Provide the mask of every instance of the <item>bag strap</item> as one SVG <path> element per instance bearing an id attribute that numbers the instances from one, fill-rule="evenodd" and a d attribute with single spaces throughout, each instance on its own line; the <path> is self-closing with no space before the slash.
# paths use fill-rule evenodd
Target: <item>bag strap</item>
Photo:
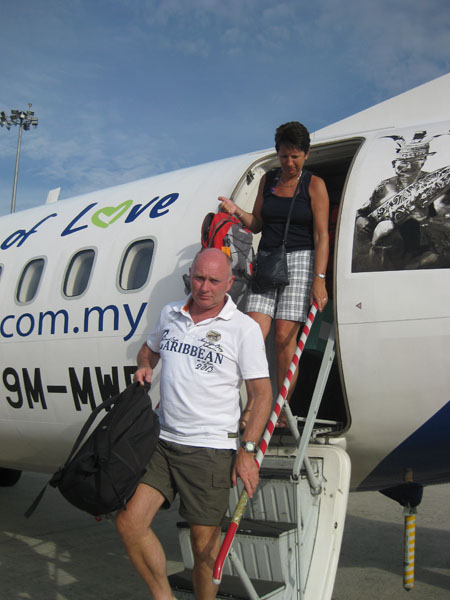
<path id="1" fill-rule="evenodd" d="M 205 217 L 202 223 L 201 230 L 201 243 L 204 248 L 208 247 L 208 239 L 212 221 L 216 213 L 210 212 Z"/>
<path id="2" fill-rule="evenodd" d="M 234 224 L 240 224 L 239 220 L 233 215 L 228 215 L 227 213 L 223 213 L 224 215 L 215 225 L 213 230 L 210 234 L 210 239 L 207 247 L 212 247 L 213 243 L 214 243 L 214 239 L 221 229 L 229 223 Z M 221 214 L 220 212 L 216 214 Z"/>
<path id="3" fill-rule="evenodd" d="M 285 229 L 283 238 L 282 243 L 281 245 L 285 245 L 286 243 L 287 236 L 292 212 L 296 197 L 299 191 L 303 175 L 303 169 L 302 171 L 293 196 L 291 202 L 289 210 Z"/>
<path id="4" fill-rule="evenodd" d="M 60 471 L 64 469 L 68 464 L 82 443 L 92 424 L 100 412 L 109 408 L 117 402 L 118 398 L 119 397 L 115 396 L 106 400 L 100 404 L 93 410 L 84 424 L 74 444 L 70 453 L 63 466 L 58 470 Z M 133 382 L 132 386 L 134 387 L 137 385 Z"/>

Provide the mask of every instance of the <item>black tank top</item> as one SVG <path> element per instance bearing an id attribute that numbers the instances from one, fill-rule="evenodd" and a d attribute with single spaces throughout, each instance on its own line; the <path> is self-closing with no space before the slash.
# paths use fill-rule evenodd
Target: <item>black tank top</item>
<path id="1" fill-rule="evenodd" d="M 266 174 L 265 185 L 263 191 L 263 203 L 261 213 L 263 223 L 262 234 L 259 248 L 266 250 L 278 247 L 282 241 L 292 197 L 281 197 L 274 194 L 273 190 L 281 173 L 281 169 L 273 169 Z M 312 173 L 303 169 L 300 186 L 292 211 L 286 244 L 287 251 L 304 250 L 314 249 L 313 230 L 313 217 L 309 189 Z"/>

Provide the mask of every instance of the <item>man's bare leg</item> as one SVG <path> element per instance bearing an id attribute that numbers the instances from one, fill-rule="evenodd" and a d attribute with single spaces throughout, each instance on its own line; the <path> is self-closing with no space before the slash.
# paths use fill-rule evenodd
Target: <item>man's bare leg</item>
<path id="1" fill-rule="evenodd" d="M 166 559 L 164 551 L 158 539 L 150 527 L 154 517 L 165 500 L 164 496 L 157 490 L 145 484 L 140 483 L 134 495 L 127 505 L 126 510 L 121 510 L 116 517 L 116 526 L 132 562 L 138 572 L 145 581 L 156 600 L 170 600 L 174 598 L 167 578 Z"/>
<path id="2" fill-rule="evenodd" d="M 220 527 L 190 524 L 191 539 L 191 543 L 194 556 L 193 583 L 195 596 L 196 600 L 213 600 L 216 596 L 219 587 L 212 582 L 214 565 L 220 548 Z"/>

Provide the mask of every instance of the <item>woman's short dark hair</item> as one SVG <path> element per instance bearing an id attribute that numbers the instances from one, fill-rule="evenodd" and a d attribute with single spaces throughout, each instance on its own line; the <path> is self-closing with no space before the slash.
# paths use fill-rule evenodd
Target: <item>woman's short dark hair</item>
<path id="1" fill-rule="evenodd" d="M 310 147 L 310 136 L 308 131 L 304 125 L 298 122 L 289 122 L 279 126 L 275 133 L 275 148 L 278 153 L 281 144 L 289 148 L 296 148 L 306 153 Z"/>

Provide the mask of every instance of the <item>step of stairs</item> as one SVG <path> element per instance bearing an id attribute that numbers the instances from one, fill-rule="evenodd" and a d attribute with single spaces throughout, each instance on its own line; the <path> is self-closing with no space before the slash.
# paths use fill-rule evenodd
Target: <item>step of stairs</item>
<path id="1" fill-rule="evenodd" d="M 292 571 L 295 567 L 291 558 L 295 555 L 295 543 L 296 525 L 291 523 L 281 523 L 277 522 L 242 519 L 233 544 L 233 548 L 249 577 L 266 581 L 283 582 L 293 575 Z M 185 568 L 193 569 L 194 561 L 190 541 L 189 526 L 185 521 L 177 524 L 182 555 Z M 227 560 L 224 565 L 223 575 L 237 576 L 231 561 Z M 222 534 L 225 535 L 231 520 L 226 519 L 222 527 Z"/>
<path id="2" fill-rule="evenodd" d="M 260 473 L 260 481 L 257 492 L 246 508 L 245 517 L 241 521 L 233 543 L 233 551 L 250 579 L 265 582 L 270 581 L 284 587 L 291 589 L 299 579 L 304 583 L 308 574 L 310 557 L 313 550 L 321 498 L 311 496 L 310 486 L 305 473 L 301 473 L 298 479 L 292 479 L 292 468 L 295 457 L 268 457 Z M 194 561 L 190 541 L 189 527 L 187 523 L 178 523 L 177 527 L 184 567 L 189 570 L 193 569 Z M 240 481 L 237 486 L 230 491 L 229 515 L 232 515 L 242 489 L 242 485 Z M 233 578 L 238 577 L 238 572 L 228 557 L 223 566 L 222 575 Z M 321 475 L 322 464 L 320 460 L 315 460 L 312 467 L 317 476 Z M 303 550 L 299 558 L 297 553 L 299 542 L 297 523 L 300 518 L 301 534 L 300 544 Z M 222 536 L 226 533 L 230 521 L 228 517 L 222 528 Z M 307 500 L 298 505 L 299 492 Z M 281 598 L 283 594 L 279 596 L 275 594 L 272 598 Z"/>
<path id="3" fill-rule="evenodd" d="M 239 575 L 239 563 L 252 583 L 259 598 L 275 600 L 297 597 L 298 581 L 304 590 L 309 571 L 311 556 L 314 548 L 321 502 L 321 496 L 313 494 L 305 471 L 301 471 L 297 477 L 293 476 L 294 456 L 267 456 L 260 472 L 260 482 L 255 496 L 248 502 L 244 516 L 241 520 L 232 545 L 233 561 L 228 556 L 223 566 L 221 584 L 217 598 L 246 599 L 251 598 Z M 191 576 L 194 560 L 190 542 L 189 524 L 181 521 L 177 526 L 184 567 L 184 571 L 170 577 L 170 582 L 178 598 L 193 598 Z M 222 527 L 222 536 L 225 535 L 243 487 L 239 480 L 238 485 L 230 491 L 229 514 Z M 319 458 L 310 460 L 312 470 L 317 478 L 322 479 L 323 461 Z"/>
<path id="4" fill-rule="evenodd" d="M 248 600 L 249 596 L 243 584 L 239 578 L 234 576 L 224 575 L 221 582 L 217 596 L 218 599 Z M 169 576 L 169 581 L 172 589 L 175 594 L 177 599 L 181 600 L 194 598 L 192 584 L 192 572 L 190 568 L 183 571 Z M 277 582 L 253 579 L 252 582 L 258 595 L 261 600 L 267 600 L 276 598 L 280 598 L 285 587 L 283 583 Z"/>
<path id="5" fill-rule="evenodd" d="M 245 518 L 254 520 L 273 521 L 280 523 L 296 523 L 298 519 L 296 498 L 298 494 L 310 499 L 302 508 L 302 521 L 304 526 L 311 518 L 315 519 L 318 508 L 317 503 L 311 496 L 310 485 L 305 472 L 301 472 L 297 480 L 292 480 L 292 470 L 295 458 L 291 457 L 267 456 L 260 471 L 260 480 L 257 491 L 252 500 L 248 502 L 245 513 Z M 238 485 L 230 490 L 229 509 L 229 515 L 233 514 L 234 508 L 237 504 L 243 488 L 242 482 L 238 479 Z M 313 459 L 311 465 L 316 477 L 321 478 L 323 465 L 321 461 Z"/>

